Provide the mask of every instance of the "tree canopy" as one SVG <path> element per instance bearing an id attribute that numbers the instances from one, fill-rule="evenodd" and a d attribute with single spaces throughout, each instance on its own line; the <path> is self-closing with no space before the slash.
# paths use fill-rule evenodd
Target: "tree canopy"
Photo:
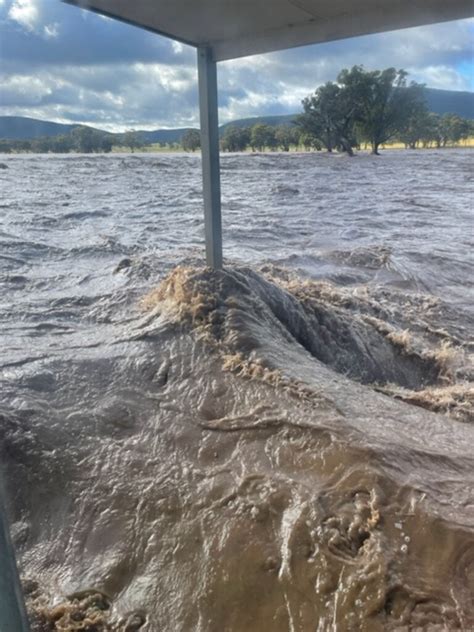
<path id="1" fill-rule="evenodd" d="M 244 151 L 250 143 L 251 131 L 250 127 L 241 127 L 241 128 L 231 125 L 226 128 L 221 141 L 221 146 L 222 150 L 230 152 L 237 152 Z"/>
<path id="2" fill-rule="evenodd" d="M 194 152 L 201 147 L 201 139 L 199 131 L 194 129 L 190 129 L 184 133 L 180 143 L 185 151 L 190 151 Z"/>
<path id="3" fill-rule="evenodd" d="M 382 71 L 366 71 L 360 66 L 354 66 L 351 70 L 343 69 L 338 77 L 338 81 L 347 93 L 347 97 L 354 105 L 356 123 L 363 139 L 370 142 L 373 154 L 378 154 L 379 146 L 404 132 L 411 117 L 427 111 L 423 96 L 423 85 L 412 82 L 408 85 L 406 80 L 407 74 L 404 70 L 389 68 Z"/>
<path id="4" fill-rule="evenodd" d="M 137 149 L 143 148 L 144 143 L 137 132 L 133 130 L 128 130 L 123 136 L 123 144 L 125 147 L 129 147 L 132 153 Z"/>
<path id="5" fill-rule="evenodd" d="M 302 131 L 320 140 L 329 153 L 335 148 L 341 147 L 352 156 L 352 148 L 355 144 L 354 127 L 356 112 L 356 104 L 350 101 L 348 91 L 334 82 L 328 82 L 324 85 L 319 87 L 314 94 L 304 99 L 303 104 L 304 113 L 298 118 L 298 123 Z"/>
<path id="6" fill-rule="evenodd" d="M 329 82 L 318 88 L 314 94 L 307 97 L 302 101 L 304 112 L 297 121 L 302 131 L 321 141 L 329 152 L 338 147 L 352 155 L 352 148 L 362 141 L 370 142 L 373 154 L 377 154 L 380 145 L 402 134 L 408 128 L 410 119 L 416 115 L 420 116 L 426 114 L 426 106 L 423 99 L 423 86 L 414 82 L 407 84 L 405 71 L 392 68 L 374 71 L 367 71 L 361 66 L 355 66 L 351 69 L 343 69 L 339 74 L 336 82 Z"/>

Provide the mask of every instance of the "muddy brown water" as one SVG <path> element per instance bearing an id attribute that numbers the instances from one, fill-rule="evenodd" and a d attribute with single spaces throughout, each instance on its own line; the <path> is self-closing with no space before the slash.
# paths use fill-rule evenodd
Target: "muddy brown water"
<path id="1" fill-rule="evenodd" d="M 474 629 L 474 468 L 470 345 L 471 321 L 470 266 L 472 154 L 468 151 L 390 153 L 380 159 L 311 155 L 224 156 L 223 163 L 224 217 L 228 263 L 223 273 L 204 269 L 197 248 L 201 239 L 198 160 L 191 156 L 5 157 L 1 263 L 3 345 L 0 443 L 13 534 L 35 630 L 145 630 L 149 632 L 297 632 Z"/>

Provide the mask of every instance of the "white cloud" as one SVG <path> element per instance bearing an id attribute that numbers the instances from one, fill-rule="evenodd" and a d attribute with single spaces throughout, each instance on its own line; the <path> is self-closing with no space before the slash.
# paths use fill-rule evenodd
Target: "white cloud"
<path id="1" fill-rule="evenodd" d="M 14 0 L 10 8 L 8 15 L 9 18 L 17 22 L 28 30 L 31 31 L 35 30 L 40 19 L 40 13 L 38 5 L 35 0 Z"/>
<path id="2" fill-rule="evenodd" d="M 43 70 L 37 70 L 33 76 L 30 72 L 20 75 L 0 76 L 0 115 L 30 116 L 46 120 L 80 122 L 111 131 L 122 131 L 129 128 L 142 128 L 153 129 L 167 127 L 185 127 L 197 124 L 198 114 L 195 69 L 178 68 L 175 76 L 168 67 L 159 64 L 151 65 L 140 64 L 132 65 L 114 66 L 113 75 L 108 65 L 92 68 L 85 66 L 48 67 Z"/>
<path id="3" fill-rule="evenodd" d="M 44 3 L 44 0 L 14 0 L 12 3 L 8 12 L 8 17 L 19 24 L 28 31 L 37 33 L 47 40 L 57 38 L 59 34 L 59 24 L 57 21 L 44 24 L 45 20 L 45 9 L 48 13 L 48 5 Z M 0 0 L 0 5 L 4 1 Z"/>
<path id="4" fill-rule="evenodd" d="M 469 80 L 454 69 L 454 68 L 442 65 L 437 66 L 430 66 L 420 69 L 410 69 L 410 77 L 433 88 L 461 91 L 470 89 Z"/>
<path id="5" fill-rule="evenodd" d="M 51 82 L 45 82 L 39 78 L 35 77 L 21 76 L 10 76 L 0 80 L 0 103 L 7 106 L 14 104 L 20 104 L 24 106 L 31 105 L 39 105 L 44 97 L 52 93 L 52 89 Z"/>
<path id="6" fill-rule="evenodd" d="M 59 24 L 56 22 L 45 26 L 43 30 L 44 35 L 46 39 L 53 39 L 59 36 Z"/>
<path id="7" fill-rule="evenodd" d="M 183 44 L 177 41 L 173 40 L 172 43 L 172 49 L 175 54 L 180 54 L 184 51 L 184 47 Z"/>

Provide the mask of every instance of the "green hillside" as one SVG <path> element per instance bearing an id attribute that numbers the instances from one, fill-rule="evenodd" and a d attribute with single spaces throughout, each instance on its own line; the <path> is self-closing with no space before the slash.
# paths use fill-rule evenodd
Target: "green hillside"
<path id="1" fill-rule="evenodd" d="M 442 115 L 447 113 L 454 114 L 466 119 L 474 119 L 474 92 L 463 92 L 443 90 L 428 88 L 424 89 L 428 110 L 436 114 Z"/>
<path id="2" fill-rule="evenodd" d="M 262 116 L 240 119 L 221 125 L 220 129 L 222 133 L 226 128 L 231 126 L 239 128 L 250 127 L 256 124 L 264 124 L 272 126 L 286 125 L 291 123 L 298 114 L 291 114 L 287 115 Z"/>
<path id="3" fill-rule="evenodd" d="M 5 139 L 20 140 L 29 139 L 52 136 L 57 136 L 70 133 L 74 129 L 82 126 L 79 124 L 62 124 L 25 117 L 5 116 L 0 116 L 0 138 Z"/>

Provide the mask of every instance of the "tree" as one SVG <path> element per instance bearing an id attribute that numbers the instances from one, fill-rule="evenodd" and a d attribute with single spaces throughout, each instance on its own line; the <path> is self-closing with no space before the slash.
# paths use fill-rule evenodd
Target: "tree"
<path id="1" fill-rule="evenodd" d="M 434 143 L 438 149 L 442 146 L 442 143 L 441 116 L 437 114 L 433 113 L 429 113 L 427 117 L 426 123 L 423 130 L 421 141 L 423 143 L 423 147 L 428 147 Z"/>
<path id="2" fill-rule="evenodd" d="M 106 153 L 110 153 L 114 144 L 114 140 L 112 136 L 109 134 L 103 134 L 102 138 L 101 138 L 99 147 L 100 151 Z M 143 146 L 142 140 L 141 142 L 141 146 Z"/>
<path id="3" fill-rule="evenodd" d="M 75 150 L 81 153 L 90 153 L 96 150 L 97 146 L 97 138 L 95 132 L 90 128 L 81 126 L 74 129 L 71 133 L 73 140 L 73 146 Z"/>
<path id="4" fill-rule="evenodd" d="M 471 127 L 469 121 L 454 114 L 445 114 L 440 119 L 439 123 L 440 127 L 441 144 L 444 148 L 448 143 L 455 144 L 461 140 L 466 139 L 469 137 Z"/>
<path id="5" fill-rule="evenodd" d="M 190 151 L 195 152 L 196 149 L 200 148 L 201 144 L 201 140 L 199 131 L 191 129 L 184 133 L 182 137 L 181 142 L 182 148 L 186 151 Z"/>
<path id="6" fill-rule="evenodd" d="M 249 127 L 239 128 L 235 126 L 227 126 L 225 129 L 221 142 L 222 151 L 235 152 L 244 151 L 250 143 L 251 132 Z"/>
<path id="7" fill-rule="evenodd" d="M 408 148 L 415 149 L 418 143 L 424 140 L 431 134 L 432 122 L 430 115 L 425 105 L 421 103 L 419 107 L 414 110 L 408 119 L 404 129 L 399 136 L 400 139 Z M 426 139 L 424 143 L 426 147 Z"/>
<path id="8" fill-rule="evenodd" d="M 271 151 L 275 151 L 278 149 L 279 145 L 278 141 L 276 137 L 276 132 L 277 128 L 273 126 L 268 126 L 267 138 L 267 142 L 266 147 L 270 149 Z"/>
<path id="9" fill-rule="evenodd" d="M 48 153 L 51 149 L 51 138 L 47 137 L 38 137 L 33 139 L 32 144 L 32 149 L 34 153 Z"/>
<path id="10" fill-rule="evenodd" d="M 410 118 L 420 107 L 423 102 L 423 86 L 412 82 L 408 87 L 406 81 L 407 73 L 403 70 L 398 70 L 391 68 L 381 71 L 366 72 L 362 66 L 354 66 L 351 70 L 343 69 L 338 77 L 338 82 L 345 90 L 347 98 L 355 106 L 355 118 L 362 136 L 370 142 L 373 154 L 378 155 L 379 146 L 405 131 Z"/>
<path id="11" fill-rule="evenodd" d="M 350 155 L 354 155 L 352 149 L 356 144 L 354 132 L 354 126 L 357 104 L 351 99 L 351 95 L 342 87 L 332 82 L 328 82 L 324 85 L 319 87 L 314 94 L 303 100 L 304 113 L 298 117 L 297 123 L 301 131 L 315 138 L 319 139 L 329 153 L 339 146 Z"/>
<path id="12" fill-rule="evenodd" d="M 21 139 L 16 142 L 16 149 L 21 152 L 27 152 L 31 151 L 31 141 L 27 139 Z"/>
<path id="13" fill-rule="evenodd" d="M 71 150 L 86 153 L 110 151 L 113 143 L 112 139 L 112 135 L 87 127 L 81 126 L 81 127 L 74 128 L 70 134 Z"/>
<path id="14" fill-rule="evenodd" d="M 255 124 L 251 129 L 250 143 L 252 150 L 263 151 L 267 147 L 271 147 L 275 145 L 275 134 L 273 129 L 269 126 L 265 124 Z"/>
<path id="15" fill-rule="evenodd" d="M 50 146 L 51 150 L 55 153 L 69 153 L 73 148 L 73 138 L 70 133 L 65 135 L 59 135 L 54 137 L 50 139 Z"/>
<path id="16" fill-rule="evenodd" d="M 322 150 L 322 144 L 320 140 L 315 136 L 310 133 L 303 131 L 299 131 L 298 143 L 299 145 L 303 145 L 306 151 L 308 151 L 315 148 L 318 152 Z"/>
<path id="17" fill-rule="evenodd" d="M 129 130 L 124 134 L 123 138 L 123 142 L 124 146 L 129 147 L 132 153 L 137 149 L 143 148 L 144 144 L 142 140 L 137 132 L 133 130 Z"/>
<path id="18" fill-rule="evenodd" d="M 276 127 L 274 136 L 275 136 L 276 145 L 284 151 L 289 151 L 291 145 L 298 145 L 299 141 L 299 134 L 297 128 L 293 126 L 287 125 L 281 125 Z"/>

